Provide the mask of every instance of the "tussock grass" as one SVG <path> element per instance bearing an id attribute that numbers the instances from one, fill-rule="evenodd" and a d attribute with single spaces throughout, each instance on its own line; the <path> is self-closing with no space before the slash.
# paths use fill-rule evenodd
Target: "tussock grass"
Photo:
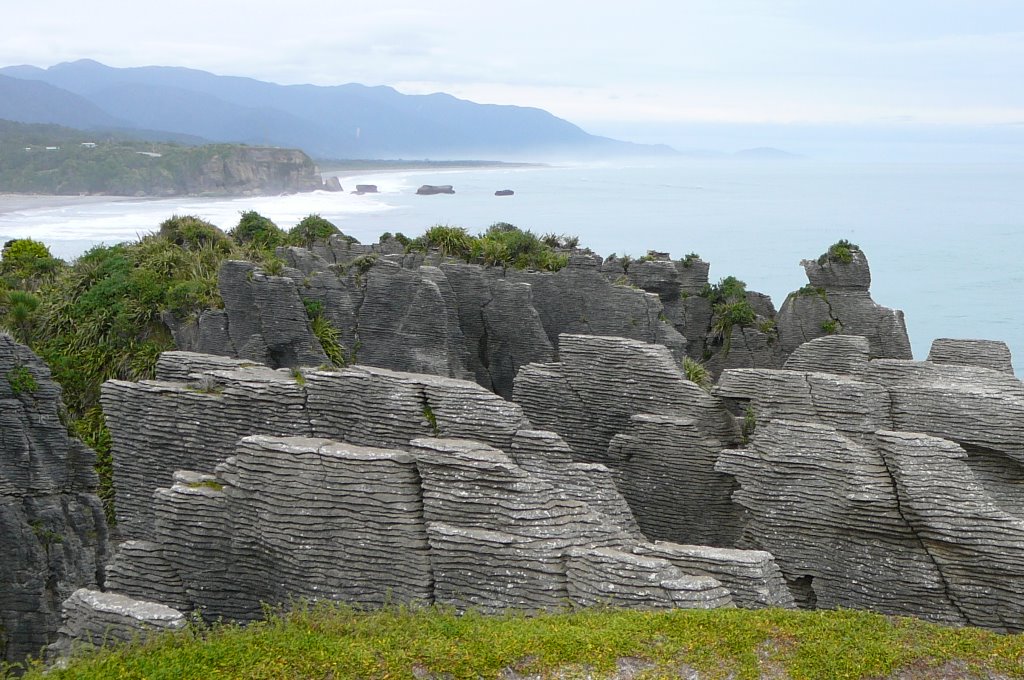
<path id="1" fill-rule="evenodd" d="M 952 629 L 916 620 L 855 611 L 716 610 L 647 612 L 593 609 L 560 614 L 488 616 L 471 613 L 459 617 L 449 610 L 396 608 L 364 613 L 343 605 L 302 605 L 249 626 L 221 625 L 207 628 L 194 626 L 184 633 L 163 635 L 133 646 L 84 653 L 66 669 L 49 673 L 49 678 L 415 678 L 494 678 L 513 673 L 546 677 L 614 677 L 617 661 L 630 658 L 648 665 L 639 678 L 685 677 L 684 669 L 694 669 L 703 677 L 757 678 L 766 670 L 786 672 L 793 678 L 851 678 L 886 677 L 910 667 L 918 673 L 954 664 L 960 674 L 1024 676 L 1024 635 L 1007 636 L 971 628 Z M 25 677 L 43 678 L 36 669 Z"/>

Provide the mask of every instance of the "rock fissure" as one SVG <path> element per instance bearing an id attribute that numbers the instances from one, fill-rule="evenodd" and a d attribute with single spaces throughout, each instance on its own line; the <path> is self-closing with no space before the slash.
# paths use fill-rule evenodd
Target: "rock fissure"
<path id="1" fill-rule="evenodd" d="M 897 512 L 919 545 L 922 551 L 930 560 L 943 586 L 944 595 L 949 605 L 953 607 L 965 622 L 972 623 L 971 618 L 961 607 L 951 588 L 948 580 L 941 566 L 929 549 L 926 543 L 918 534 L 911 522 L 905 514 L 902 506 L 900 490 L 887 458 L 887 452 L 881 451 L 879 457 L 887 474 L 895 502 Z"/>

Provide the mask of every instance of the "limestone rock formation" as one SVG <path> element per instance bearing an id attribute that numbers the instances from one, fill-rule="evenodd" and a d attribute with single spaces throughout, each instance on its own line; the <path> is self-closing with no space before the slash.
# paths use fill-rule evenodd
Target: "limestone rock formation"
<path id="1" fill-rule="evenodd" d="M 93 467 L 95 454 L 68 433 L 61 420 L 60 391 L 45 364 L 27 348 L 0 332 L 0 661 L 17 662 L 52 642 L 60 620 L 60 603 L 79 587 L 100 585 L 107 553 L 107 529 L 102 507 L 96 494 L 97 480 Z"/>
<path id="2" fill-rule="evenodd" d="M 378 186 L 374 184 L 357 184 L 355 190 L 355 194 L 362 195 L 368 193 L 379 193 Z"/>
<path id="3" fill-rule="evenodd" d="M 84 588 L 80 588 L 63 602 L 63 624 L 59 631 L 59 640 L 47 650 L 50 656 L 65 656 L 71 654 L 75 644 L 103 645 L 130 642 L 148 633 L 183 629 L 186 625 L 186 619 L 182 613 L 172 608 L 153 602 L 136 600 L 123 595 Z"/>
<path id="4" fill-rule="evenodd" d="M 933 363 L 962 365 L 993 369 L 1013 375 L 1013 368 L 1009 349 L 1005 342 L 988 340 L 939 338 L 933 341 L 927 360 Z"/>
<path id="5" fill-rule="evenodd" d="M 181 612 L 199 611 L 206 617 L 248 621 L 262 614 L 261 602 L 282 603 L 297 597 L 341 600 L 373 607 L 388 602 L 435 602 L 487 611 L 552 609 L 594 602 L 631 606 L 728 606 L 737 598 L 754 606 L 793 604 L 768 554 L 647 543 L 606 466 L 574 461 L 568 444 L 555 433 L 533 429 L 520 407 L 469 381 L 369 367 L 306 371 L 300 383 L 290 373 L 181 351 L 161 356 L 159 378 L 186 377 L 190 382 L 107 383 L 103 391 L 114 441 L 115 470 L 133 471 L 117 483 L 152 491 L 148 506 L 129 496 L 119 511 L 128 536 L 109 567 L 108 589 L 135 599 L 160 602 Z M 204 453 L 193 445 L 195 432 L 217 419 L 223 426 Z M 84 631 L 102 616 L 87 611 L 77 617 Z M 166 473 L 164 460 L 193 468 Z M 153 420 L 153 428 L 133 427 L 142 418 Z M 209 393 L 189 389 L 188 384 L 212 386 Z M 243 437 L 245 429 L 268 432 Z"/>
<path id="6" fill-rule="evenodd" d="M 332 192 L 340 192 L 345 191 L 338 176 L 331 176 L 324 179 L 323 188 L 324 190 Z"/>
<path id="7" fill-rule="evenodd" d="M 605 464 L 615 472 L 617 486 L 631 506 L 642 531 L 648 538 L 685 543 L 704 542 L 720 546 L 732 546 L 741 526 L 740 510 L 730 499 L 735 483 L 713 469 L 720 449 L 738 442 L 739 432 L 733 416 L 721 401 L 685 379 L 677 359 L 663 346 L 615 337 L 564 335 L 559 340 L 561 362 L 526 366 L 520 371 L 515 384 L 514 399 L 535 426 L 558 433 L 568 442 L 576 461 Z"/>
<path id="8" fill-rule="evenodd" d="M 225 309 L 206 310 L 195 327 L 169 321 L 180 349 L 252 360 L 275 367 L 317 366 L 329 362 L 310 325 L 308 310 L 315 307 L 337 332 L 345 360 L 398 371 L 425 373 L 462 379 L 469 378 L 509 399 L 516 374 L 523 365 L 554 360 L 559 335 L 566 332 L 623 336 L 668 346 L 680 359 L 686 352 L 686 340 L 665 318 L 659 297 L 634 288 L 614 285 L 595 266 L 599 258 L 573 256 L 568 267 L 554 273 L 508 270 L 446 260 L 435 254 L 387 254 L 385 245 L 363 246 L 337 234 L 311 250 L 293 247 L 278 249 L 287 265 L 280 276 L 268 276 L 251 263 L 229 262 L 222 265 L 219 282 Z"/>
<path id="9" fill-rule="evenodd" d="M 911 359 L 912 354 L 902 311 L 882 307 L 874 302 L 869 294 L 870 272 L 866 256 L 858 247 L 849 248 L 850 262 L 844 262 L 826 253 L 817 260 L 804 260 L 802 264 L 810 282 L 808 286 L 789 295 L 779 311 L 776 320 L 783 353 L 788 355 L 804 342 L 833 333 L 864 336 L 868 339 L 871 357 Z"/>
<path id="10" fill-rule="evenodd" d="M 739 487 L 732 498 L 749 511 L 740 546 L 771 551 L 798 601 L 805 606 L 861 608 L 1014 632 L 1024 631 L 1024 589 L 1019 566 L 1024 556 L 1024 502 L 1019 491 L 1024 480 L 1024 384 L 1002 370 L 971 365 L 868 358 L 869 338 L 829 335 L 803 345 L 790 357 L 785 370 L 745 369 L 725 371 L 714 392 L 728 404 L 747 406 L 756 425 L 745 448 L 722 450 L 715 469 L 734 476 Z M 1001 356 L 992 346 L 942 340 L 934 352 L 937 357 Z"/>

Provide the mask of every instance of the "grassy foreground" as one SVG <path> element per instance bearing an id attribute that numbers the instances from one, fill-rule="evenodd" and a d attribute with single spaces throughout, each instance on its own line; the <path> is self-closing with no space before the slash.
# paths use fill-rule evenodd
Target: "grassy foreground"
<path id="1" fill-rule="evenodd" d="M 686 677 L 686 669 L 698 670 L 700 677 L 739 677 L 846 678 L 887 677 L 910 668 L 912 677 L 990 677 L 1024 677 L 1024 635 L 1001 635 L 972 628 L 952 629 L 915 620 L 849 610 L 816 612 L 776 610 L 659 611 L 590 610 L 530 617 L 516 615 L 489 617 L 472 613 L 462 616 L 440 609 L 411 610 L 400 608 L 365 613 L 337 605 L 302 606 L 247 627 L 223 625 L 158 636 L 142 644 L 80 655 L 68 668 L 45 675 L 49 678 L 320 678 L 487 678 L 538 675 L 545 677 L 614 677 L 618 661 L 625 659 L 646 678 Z M 37 668 L 25 677 L 44 678 Z"/>

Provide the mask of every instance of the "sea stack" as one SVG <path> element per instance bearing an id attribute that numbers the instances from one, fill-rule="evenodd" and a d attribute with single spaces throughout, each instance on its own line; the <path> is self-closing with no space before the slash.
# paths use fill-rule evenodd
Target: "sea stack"
<path id="1" fill-rule="evenodd" d="M 513 196 L 515 192 L 510 189 L 504 189 L 495 191 L 494 196 Z"/>
<path id="2" fill-rule="evenodd" d="M 421 195 L 450 194 L 455 194 L 452 185 L 423 185 L 417 189 L 416 194 Z"/>

